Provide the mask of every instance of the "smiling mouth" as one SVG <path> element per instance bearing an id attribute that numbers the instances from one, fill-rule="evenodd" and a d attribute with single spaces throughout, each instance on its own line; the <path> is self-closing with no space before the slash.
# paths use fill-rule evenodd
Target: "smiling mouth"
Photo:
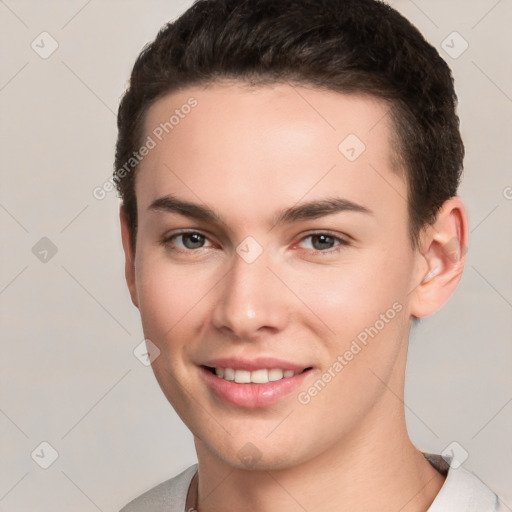
<path id="1" fill-rule="evenodd" d="M 284 379 L 288 379 L 312 369 L 312 367 L 308 367 L 302 370 L 295 371 L 293 370 L 285 370 L 278 368 L 272 368 L 268 369 L 264 368 L 251 371 L 231 368 L 214 367 L 202 366 L 206 369 L 221 379 L 239 384 L 266 384 L 266 383 L 279 381 Z"/>

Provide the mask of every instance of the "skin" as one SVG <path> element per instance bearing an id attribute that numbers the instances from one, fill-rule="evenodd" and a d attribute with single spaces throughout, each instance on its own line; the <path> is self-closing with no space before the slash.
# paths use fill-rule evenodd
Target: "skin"
<path id="1" fill-rule="evenodd" d="M 457 259 L 445 248 L 467 245 L 467 220 L 463 204 L 456 196 L 445 203 L 435 224 L 422 232 L 419 248 L 413 248 L 408 234 L 407 189 L 401 170 L 392 167 L 388 106 L 376 99 L 283 84 L 253 87 L 226 82 L 174 92 L 151 105 L 145 122 L 146 136 L 193 95 L 199 104 L 142 160 L 136 180 L 139 225 L 134 255 L 131 250 L 127 220 L 121 208 L 122 235 L 126 258 L 126 277 L 132 300 L 140 311 L 144 333 L 161 351 L 152 364 L 157 381 L 169 401 L 194 435 L 200 471 L 188 495 L 198 511 L 251 510 L 259 512 L 316 510 L 331 511 L 426 511 L 445 480 L 411 443 L 406 430 L 403 399 L 405 367 L 411 318 L 432 315 L 450 298 L 460 278 L 464 262 L 464 250 Z M 220 401 L 200 377 L 199 365 L 207 359 L 232 356 L 244 357 L 271 356 L 313 367 L 299 389 L 270 406 L 250 410 Z M 364 330 L 397 302 L 402 310 L 307 404 L 300 404 L 297 394 L 308 390 Z M 276 226 L 275 219 L 282 208 L 337 196 L 361 205 L 372 213 L 348 211 Z M 153 201 L 167 194 L 213 209 L 224 222 L 214 223 L 149 208 Z M 365 144 L 366 150 L 352 163 L 337 148 L 348 134 L 356 134 Z M 248 263 L 235 252 L 238 245 L 250 235 L 264 250 L 254 262 Z M 251 442 L 257 460 L 249 467 L 238 455 Z M 184 228 L 206 236 L 199 249 L 196 238 L 171 236 Z M 325 232 L 346 242 L 311 237 Z M 193 501 L 197 485 L 199 501 Z"/>

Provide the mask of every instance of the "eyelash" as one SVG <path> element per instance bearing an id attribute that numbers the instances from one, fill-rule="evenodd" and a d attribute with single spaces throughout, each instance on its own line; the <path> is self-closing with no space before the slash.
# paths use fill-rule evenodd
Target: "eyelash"
<path id="1" fill-rule="evenodd" d="M 316 255 L 331 255 L 338 252 L 351 244 L 347 239 L 335 235 L 327 231 L 319 231 L 317 232 L 310 233 L 302 237 L 296 245 L 305 240 L 312 237 L 324 235 L 332 239 L 339 244 L 333 248 L 325 250 L 317 250 L 314 249 L 306 251 L 311 251 Z M 172 235 L 164 237 L 161 242 L 162 245 L 174 251 L 182 253 L 191 253 L 196 252 L 206 248 L 202 247 L 195 249 L 176 249 L 175 247 L 171 247 L 173 239 L 187 235 L 198 234 L 208 240 L 208 236 L 198 231 L 191 230 L 189 231 L 184 231 L 172 234 Z"/>

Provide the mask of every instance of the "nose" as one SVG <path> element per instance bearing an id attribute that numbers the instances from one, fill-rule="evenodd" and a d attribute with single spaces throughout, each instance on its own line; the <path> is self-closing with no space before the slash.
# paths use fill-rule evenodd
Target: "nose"
<path id="1" fill-rule="evenodd" d="M 277 332 L 284 329 L 289 320 L 290 312 L 290 292 L 274 270 L 270 268 L 265 250 L 255 261 L 248 262 L 237 253 L 234 254 L 230 270 L 221 281 L 218 286 L 219 294 L 212 316 L 213 325 L 219 330 L 227 332 L 234 338 L 248 340 L 256 338 L 265 332 Z"/>

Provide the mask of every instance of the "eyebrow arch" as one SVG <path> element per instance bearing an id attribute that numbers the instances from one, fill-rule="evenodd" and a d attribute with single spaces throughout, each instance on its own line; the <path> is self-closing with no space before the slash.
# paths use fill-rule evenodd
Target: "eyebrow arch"
<path id="1" fill-rule="evenodd" d="M 285 209 L 278 214 L 274 225 L 287 224 L 303 220 L 314 219 L 346 211 L 363 213 L 371 215 L 374 214 L 368 208 L 343 198 L 334 197 L 325 199 L 312 201 L 304 203 Z"/>
<path id="2" fill-rule="evenodd" d="M 222 224 L 225 225 L 225 223 L 213 210 L 206 206 L 179 199 L 170 194 L 159 198 L 152 202 L 148 208 L 148 210 L 157 211 L 163 211 L 171 213 L 176 213 L 188 217 L 212 223 Z"/>
<path id="3" fill-rule="evenodd" d="M 273 225 L 289 224 L 295 222 L 311 219 L 315 219 L 345 211 L 356 212 L 373 215 L 372 211 L 366 207 L 342 198 L 335 197 L 319 200 L 315 200 L 290 207 L 279 212 L 275 218 Z M 147 210 L 175 213 L 195 219 L 215 224 L 221 224 L 226 226 L 226 222 L 216 213 L 210 207 L 182 200 L 170 194 L 159 198 L 152 202 Z"/>

